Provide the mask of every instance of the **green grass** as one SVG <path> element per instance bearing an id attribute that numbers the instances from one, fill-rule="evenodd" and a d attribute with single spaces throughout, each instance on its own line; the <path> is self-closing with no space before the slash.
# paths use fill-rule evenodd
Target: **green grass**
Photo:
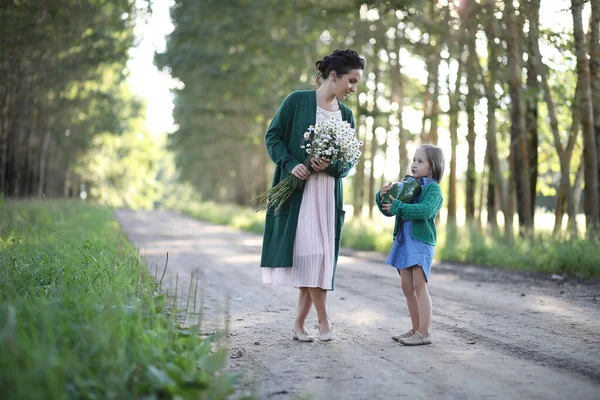
<path id="1" fill-rule="evenodd" d="M 450 232 L 444 224 L 437 227 L 438 239 L 435 256 L 438 261 L 475 264 L 505 269 L 559 274 L 581 279 L 600 279 L 600 243 L 582 238 L 562 237 L 554 237 L 548 229 L 539 229 L 532 239 L 515 238 L 510 242 L 484 228 L 461 226 Z M 366 251 L 389 252 L 392 245 L 393 220 L 376 217 L 374 221 L 364 220 L 353 220 L 348 212 L 342 235 L 342 247 Z M 215 223 L 228 225 L 241 229 L 258 233 L 263 233 L 265 213 L 254 213 L 250 208 L 231 205 L 218 205 L 214 203 L 193 203 L 185 207 L 182 211 L 190 216 Z"/>
<path id="2" fill-rule="evenodd" d="M 75 201 L 39 202 L 0 202 L 0 391 L 3 399 L 114 399 L 146 398 L 219 399 L 231 394 L 236 377 L 224 370 L 229 353 L 217 344 L 198 338 L 198 326 L 186 331 L 179 330 L 171 301 L 159 292 L 135 250 L 120 233 L 119 227 L 108 208 Z"/>
<path id="3" fill-rule="evenodd" d="M 476 264 L 499 267 L 504 269 L 541 272 L 549 274 L 559 274 L 581 279 L 600 279 L 600 273 L 600 243 L 595 240 L 588 240 L 578 237 L 573 238 L 566 235 L 555 237 L 549 231 L 541 230 L 537 231 L 532 239 L 516 236 L 511 243 L 488 229 L 475 227 L 469 228 L 462 226 L 450 231 L 445 225 L 439 232 L 439 247 L 436 251 L 436 255 L 439 259 L 444 261 Z"/>

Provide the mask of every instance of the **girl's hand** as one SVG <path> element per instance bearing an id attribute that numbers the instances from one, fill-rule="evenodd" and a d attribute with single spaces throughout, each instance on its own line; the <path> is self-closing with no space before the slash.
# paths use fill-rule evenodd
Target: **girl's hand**
<path id="1" fill-rule="evenodd" d="M 319 172 L 320 172 L 327 168 L 331 163 L 331 161 L 320 159 L 322 158 L 318 158 L 316 159 L 311 159 L 311 166 L 314 171 Z"/>
<path id="2" fill-rule="evenodd" d="M 390 201 L 392 202 L 388 203 L 382 204 L 382 210 L 389 214 L 391 213 L 391 208 L 392 204 L 395 200 L 396 199 L 392 196 L 390 196 Z"/>
<path id="3" fill-rule="evenodd" d="M 382 197 L 391 189 L 392 185 L 392 183 L 390 182 L 384 186 L 380 189 L 380 196 Z"/>
<path id="4" fill-rule="evenodd" d="M 310 171 L 308 169 L 303 163 L 296 165 L 291 172 L 291 174 L 298 178 L 302 180 L 304 180 L 308 179 L 310 175 Z"/>

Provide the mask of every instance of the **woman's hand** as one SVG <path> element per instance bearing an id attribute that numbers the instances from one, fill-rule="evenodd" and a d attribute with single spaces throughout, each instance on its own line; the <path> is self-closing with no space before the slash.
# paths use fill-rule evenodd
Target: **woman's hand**
<path id="1" fill-rule="evenodd" d="M 391 208 L 392 204 L 395 200 L 396 199 L 392 196 L 390 196 L 390 203 L 386 203 L 382 204 L 382 210 L 389 214 L 391 213 Z M 389 185 L 384 186 L 385 187 Z"/>
<path id="2" fill-rule="evenodd" d="M 327 168 L 331 163 L 331 161 L 324 160 L 319 158 L 315 159 L 311 159 L 311 166 L 314 171 L 319 172 L 320 172 Z"/>
<path id="3" fill-rule="evenodd" d="M 390 181 L 389 183 L 383 186 L 380 190 L 380 196 L 383 197 L 391 188 L 392 187 L 392 183 Z"/>
<path id="4" fill-rule="evenodd" d="M 304 180 L 308 179 L 310 175 L 310 171 L 309 170 L 304 164 L 300 163 L 301 164 L 296 165 L 291 172 L 291 174 L 298 178 L 302 180 Z"/>

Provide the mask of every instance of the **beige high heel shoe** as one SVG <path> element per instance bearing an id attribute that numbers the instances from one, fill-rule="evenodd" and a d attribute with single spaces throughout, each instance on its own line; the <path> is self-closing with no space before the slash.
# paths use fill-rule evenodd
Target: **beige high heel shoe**
<path id="1" fill-rule="evenodd" d="M 314 338 L 306 333 L 302 333 L 298 334 L 294 329 L 291 329 L 291 330 L 293 334 L 293 340 L 297 340 L 300 342 L 313 342 L 314 340 Z"/>
<path id="2" fill-rule="evenodd" d="M 334 333 L 333 329 L 330 324 L 330 331 L 326 333 L 322 334 L 319 328 L 318 335 L 318 339 L 323 342 L 327 342 L 335 340 L 336 336 L 335 331 Z"/>

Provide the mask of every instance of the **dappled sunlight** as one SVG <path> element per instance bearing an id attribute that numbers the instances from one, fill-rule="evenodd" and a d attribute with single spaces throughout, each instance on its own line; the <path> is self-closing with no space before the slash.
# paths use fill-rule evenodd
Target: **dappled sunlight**
<path id="1" fill-rule="evenodd" d="M 341 254 L 338 258 L 338 263 L 341 267 L 346 266 L 363 264 L 361 260 L 357 258 L 351 257 L 341 256 Z"/>
<path id="2" fill-rule="evenodd" d="M 579 307 L 572 305 L 561 299 L 543 295 L 529 295 L 529 302 L 523 305 L 532 310 L 549 314 L 559 317 L 567 318 L 571 318 L 575 320 L 583 320 L 590 324 L 597 329 L 597 332 L 600 332 L 600 308 L 597 308 L 594 313 L 590 310 L 585 310 Z"/>
<path id="3" fill-rule="evenodd" d="M 384 315 L 374 310 L 361 309 L 356 311 L 348 312 L 340 315 L 335 318 L 346 323 L 349 325 L 363 325 L 367 324 L 380 323 L 389 320 Z"/>
<path id="4" fill-rule="evenodd" d="M 238 240 L 238 244 L 248 247 L 262 247 L 262 237 L 258 237 L 252 238 L 245 238 L 239 241 Z"/>
<path id="5" fill-rule="evenodd" d="M 166 248 L 170 249 L 174 248 L 181 249 L 192 249 L 198 246 L 198 242 L 195 240 L 162 240 L 158 241 L 148 241 L 147 245 L 149 249 Z"/>
<path id="6" fill-rule="evenodd" d="M 540 289 L 532 289 L 520 282 L 505 284 L 485 282 L 477 282 L 461 281 L 460 277 L 453 274 L 438 273 L 430 284 L 430 290 L 434 303 L 434 314 L 436 294 L 441 294 L 451 300 L 443 306 L 451 311 L 453 316 L 467 326 L 473 323 L 486 324 L 494 324 L 490 317 L 512 320 L 518 317 L 512 314 L 517 311 L 521 317 L 543 319 L 558 326 L 565 323 L 569 320 L 578 321 L 578 328 L 594 332 L 600 332 L 600 308 L 593 309 L 580 307 L 568 299 L 555 298 L 552 294 L 545 295 L 530 293 Z M 482 319 L 480 312 L 473 312 L 471 304 L 475 302 L 485 308 L 486 318 Z"/>
<path id="7" fill-rule="evenodd" d="M 443 281 L 447 283 L 449 282 L 453 282 L 461 280 L 459 276 L 455 274 L 442 273 L 438 271 L 434 271 L 436 272 L 435 277 L 435 282 L 430 282 L 430 286 L 432 283 L 435 287 L 439 282 L 439 281 Z M 432 267 L 432 271 L 435 267 L 435 263 Z"/>
<path id="8" fill-rule="evenodd" d="M 260 254 L 242 254 L 238 255 L 227 256 L 222 258 L 221 259 L 223 263 L 238 264 L 253 264 L 258 267 L 260 263 Z"/>

